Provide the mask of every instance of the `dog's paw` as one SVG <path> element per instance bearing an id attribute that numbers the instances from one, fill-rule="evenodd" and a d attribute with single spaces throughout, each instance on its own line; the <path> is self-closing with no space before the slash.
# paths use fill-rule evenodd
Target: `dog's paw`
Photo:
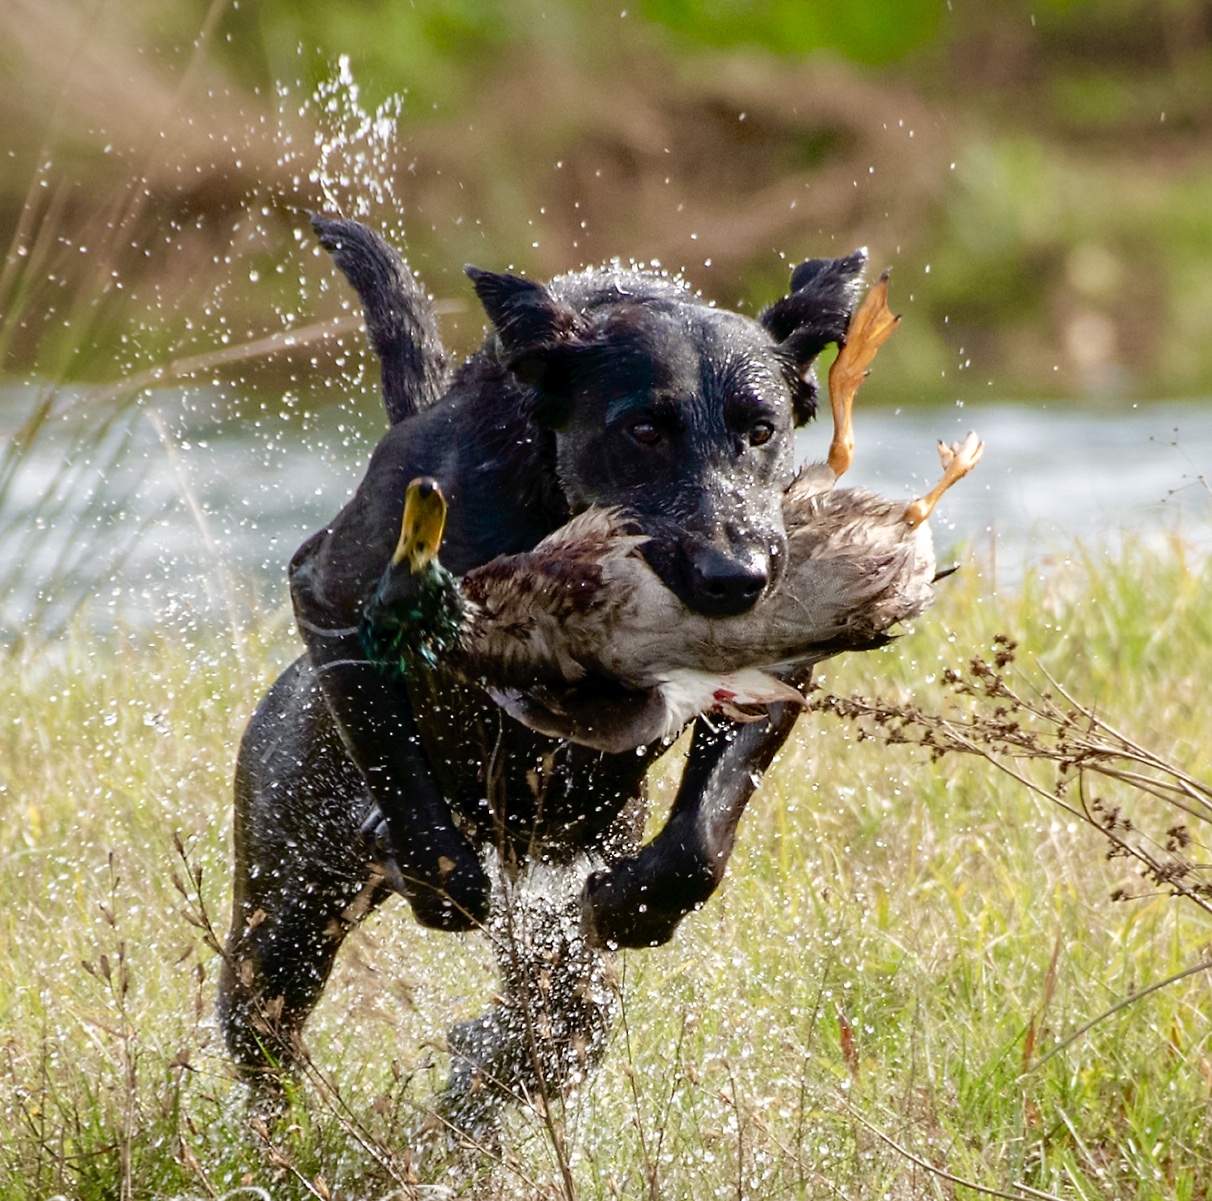
<path id="1" fill-rule="evenodd" d="M 470 864 L 456 864 L 446 856 L 439 857 L 438 882 L 434 884 L 419 880 L 414 875 L 401 871 L 402 892 L 408 901 L 418 922 L 425 926 L 450 932 L 466 932 L 482 926 L 488 916 L 490 887 L 488 879 L 473 853 Z"/>
<path id="2" fill-rule="evenodd" d="M 419 922 L 428 927 L 454 932 L 467 931 L 481 926 L 489 915 L 490 882 L 472 846 L 453 829 L 439 847 L 429 849 L 424 862 L 399 863 L 402 890 Z"/>
<path id="3" fill-rule="evenodd" d="M 581 896 L 581 930 L 590 945 L 604 949 L 651 947 L 665 944 L 672 938 L 679 923 L 695 905 L 670 909 L 653 903 L 636 867 L 637 860 L 625 860 L 609 870 L 593 872 L 587 879 Z"/>

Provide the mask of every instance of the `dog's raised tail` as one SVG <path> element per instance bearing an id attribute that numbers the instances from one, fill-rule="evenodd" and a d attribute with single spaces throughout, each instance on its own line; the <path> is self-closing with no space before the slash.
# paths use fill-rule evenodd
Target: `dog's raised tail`
<path id="1" fill-rule="evenodd" d="M 394 424 L 432 405 L 444 392 L 447 380 L 447 361 L 431 299 L 421 287 L 398 252 L 378 234 L 358 221 L 308 214 L 319 241 L 357 293 L 363 306 L 369 342 L 380 361 L 382 394 L 389 421 Z"/>

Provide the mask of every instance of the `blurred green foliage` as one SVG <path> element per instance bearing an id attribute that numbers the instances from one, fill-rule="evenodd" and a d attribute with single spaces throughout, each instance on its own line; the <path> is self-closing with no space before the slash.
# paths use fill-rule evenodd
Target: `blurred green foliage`
<path id="1" fill-rule="evenodd" d="M 945 6 L 942 0 L 912 0 L 849 4 L 836 0 L 760 0 L 756 4 L 742 0 L 643 0 L 641 10 L 646 17 L 676 32 L 693 45 L 727 49 L 755 45 L 782 55 L 797 55 L 825 49 L 857 62 L 878 65 L 891 62 L 935 37 Z"/>
<path id="2" fill-rule="evenodd" d="M 51 0 L 0 7 L 0 156 L 0 243 L 12 249 L 0 292 L 9 320 L 0 354 L 2 375 L 65 365 L 67 375 L 95 377 L 246 340 L 334 315 L 341 295 L 300 237 L 301 209 L 325 205 L 364 215 L 399 239 L 448 310 L 448 335 L 463 351 L 482 329 L 459 269 L 465 260 L 547 274 L 620 255 L 680 268 L 713 299 L 754 310 L 784 287 L 789 261 L 867 243 L 877 266 L 895 266 L 893 298 L 909 319 L 883 356 L 865 400 L 1054 394 L 1095 400 L 1212 392 L 1212 7 L 1204 0 L 872 0 L 859 6 L 821 0 L 637 0 L 634 6 L 529 0 L 345 0 L 184 0 L 168 7 L 149 0 Z M 347 58 L 363 113 L 404 96 L 388 179 L 377 193 L 355 146 L 331 151 L 339 98 L 308 102 Z M 321 143 L 333 186 L 316 183 Z"/>
<path id="3" fill-rule="evenodd" d="M 300 79 L 314 88 L 331 75 L 333 61 L 342 53 L 356 58 L 359 79 L 367 80 L 368 99 L 376 105 L 393 93 L 405 92 L 414 100 L 409 119 L 422 120 L 435 103 L 456 108 L 468 102 L 477 82 L 474 68 L 517 37 L 508 5 L 477 0 L 429 0 L 421 4 L 360 0 L 338 4 L 317 0 L 269 0 L 232 9 L 224 24 L 231 34 L 233 64 L 247 82 L 263 86 Z"/>

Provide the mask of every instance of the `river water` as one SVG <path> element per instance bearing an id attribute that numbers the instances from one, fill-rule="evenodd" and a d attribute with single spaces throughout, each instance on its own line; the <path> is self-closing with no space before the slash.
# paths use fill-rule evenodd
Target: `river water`
<path id="1" fill-rule="evenodd" d="M 89 418 L 84 397 L 39 432 L 0 498 L 0 643 L 32 627 L 52 631 L 77 612 L 92 626 L 203 625 L 286 604 L 285 565 L 297 544 L 338 510 L 355 486 L 383 424 L 373 395 L 311 415 L 268 407 L 235 418 L 189 394 L 164 393 L 125 413 L 105 433 Z M 949 493 L 932 523 L 941 559 L 976 557 L 994 587 L 1007 587 L 1080 541 L 1087 549 L 1113 551 L 1126 533 L 1157 540 L 1177 531 L 1195 548 L 1212 549 L 1212 401 L 1186 402 L 1100 410 L 1055 404 L 995 404 L 860 411 L 856 417 L 857 451 L 849 482 L 906 499 L 925 490 L 939 473 L 933 444 L 977 430 L 988 446 L 978 470 Z M 0 392 L 0 437 L 10 440 L 29 404 L 27 395 Z M 828 421 L 800 433 L 800 458 L 822 458 L 829 436 Z"/>

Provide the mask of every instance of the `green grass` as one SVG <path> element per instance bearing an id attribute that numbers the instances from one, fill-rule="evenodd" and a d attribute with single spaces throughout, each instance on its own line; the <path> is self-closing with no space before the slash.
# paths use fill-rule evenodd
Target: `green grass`
<path id="1" fill-rule="evenodd" d="M 1011 1196 L 1208 1200 L 1212 1168 L 1209 974 L 1193 974 L 1127 1004 L 1037 1068 L 1039 1057 L 1095 1016 L 1208 956 L 1212 924 L 1198 905 L 1157 893 L 1091 829 L 976 758 L 932 760 L 921 750 L 860 738 L 858 727 L 819 712 L 807 716 L 752 805 L 725 886 L 668 947 L 620 958 L 621 1019 L 603 1070 L 554 1116 L 573 1182 L 564 1184 L 549 1130 L 534 1111 L 511 1117 L 504 1157 L 460 1164 L 460 1195 L 486 1197 L 972 1198 L 943 1173 Z M 285 612 L 253 628 L 128 630 L 100 639 L 78 618 L 51 638 L 40 608 L 0 660 L 0 1194 L 7 1199 L 407 1197 L 410 1179 L 449 1180 L 441 1165 L 409 1163 L 410 1133 L 444 1074 L 444 1031 L 481 1010 L 496 986 L 483 942 L 419 930 L 401 903 L 387 906 L 350 939 L 308 1034 L 313 1070 L 294 1092 L 288 1123 L 272 1129 L 251 1125 L 212 1017 L 218 962 L 207 924 L 223 932 L 229 907 L 230 775 L 240 733 L 259 694 L 298 647 Z M 10 490 L 26 444 L 67 407 L 63 379 L 127 380 L 83 396 L 94 418 L 67 460 L 90 459 L 161 379 L 208 381 L 232 363 L 215 338 L 264 332 L 271 291 L 294 316 L 292 258 L 237 242 L 222 212 L 184 223 L 173 199 L 148 193 L 139 163 L 119 148 L 124 166 L 90 174 L 98 202 L 70 209 L 71 174 L 37 168 L 0 279 L 0 361 L 41 381 L 43 404 L 0 460 L 0 495 Z M 1176 544 L 1160 552 L 1133 545 L 1112 562 L 1079 552 L 999 596 L 974 571 L 945 587 L 939 606 L 889 651 L 827 665 L 821 687 L 947 705 L 942 674 L 1012 634 L 1028 686 L 1044 667 L 1085 702 L 1200 779 L 1212 779 L 1206 717 L 1212 654 L 1211 573 Z M 1024 137 L 997 122 L 962 135 L 951 218 L 931 208 L 944 230 L 906 253 L 938 264 L 920 304 L 1000 330 L 1021 299 L 1002 260 L 1028 262 L 1057 287 L 1074 241 L 1106 242 L 1116 264 L 1150 260 L 1141 215 L 1165 213 L 1168 313 L 1179 332 L 1156 375 L 1183 389 L 1204 378 L 1201 255 L 1174 249 L 1207 244 L 1206 165 L 1180 156 L 1125 205 L 1078 205 L 1089 220 L 1069 228 L 1071 171 L 1043 172 Z M 486 243 L 522 252 L 539 202 L 490 154 L 464 154 L 494 186 L 466 212 L 504 221 Z M 455 234 L 422 216 L 451 206 L 409 190 L 411 250 L 440 286 Z M 952 359 L 938 338 L 880 374 L 922 383 Z M 494 51 L 493 28 L 459 30 L 457 4 L 429 32 Z M 45 526 L 65 521 L 70 462 L 33 515 Z M 263 44 L 267 79 L 291 78 L 297 38 Z M 975 356 L 1008 381 L 1037 378 L 990 345 Z M 11 532 L 4 587 L 22 572 L 25 533 Z M 122 547 L 71 544 L 74 553 L 120 565 Z M 654 779 L 654 824 L 673 796 L 669 775 Z M 1121 789 L 1112 798 L 1151 823 L 1159 812 Z M 68 559 L 43 592 L 62 603 Z M 433 88 L 446 95 L 445 64 L 432 60 Z M 1093 92 L 1059 97 L 1071 109 L 1087 106 Z M 213 247 L 232 244 L 239 272 Z M 57 136 L 33 121 L 30 139 Z"/>
<path id="2" fill-rule="evenodd" d="M 626 954 L 618 966 L 624 1015 L 601 1073 L 558 1114 L 577 1197 L 974 1197 L 936 1171 L 1020 1197 L 1019 1185 L 1065 1198 L 1207 1198 L 1212 1171 L 1210 975 L 1199 972 L 1127 1005 L 1025 1076 L 1022 1069 L 1083 1023 L 1208 954 L 1212 921 L 1193 903 L 1157 894 L 1089 828 L 977 759 L 931 761 L 923 751 L 858 737 L 854 727 L 819 711 L 805 718 L 747 815 L 725 886 L 667 948 Z M 402 905 L 390 904 L 351 938 L 308 1033 L 316 1074 L 298 1088 L 289 1125 L 260 1135 L 249 1126 L 211 1015 L 218 960 L 199 929 L 195 886 L 173 843 L 179 834 L 211 919 L 222 930 L 228 909 L 231 764 L 250 706 L 296 645 L 284 613 L 257 629 L 230 635 L 76 636 L 21 648 L 6 662 L 0 763 L 0 1180 L 5 1198 L 406 1197 L 408 1132 L 443 1073 L 443 1031 L 483 1007 L 494 984 L 482 944 L 418 930 Z M 1108 719 L 1203 780 L 1212 776 L 1205 706 L 1212 661 L 1209 569 L 1173 547 L 1130 546 L 1114 561 L 1075 552 L 1008 595 L 990 595 L 977 571 L 952 581 L 913 634 L 886 651 L 826 665 L 819 682 L 832 693 L 860 691 L 942 707 L 941 671 L 989 653 L 999 632 L 1020 640 L 1017 679 L 1042 682 L 1037 661 Z M 567 1196 L 543 1122 L 523 1110 L 510 1119 L 507 1164 L 465 1163 L 461 1196 Z M 654 821 L 672 796 L 668 780 L 656 779 Z"/>

